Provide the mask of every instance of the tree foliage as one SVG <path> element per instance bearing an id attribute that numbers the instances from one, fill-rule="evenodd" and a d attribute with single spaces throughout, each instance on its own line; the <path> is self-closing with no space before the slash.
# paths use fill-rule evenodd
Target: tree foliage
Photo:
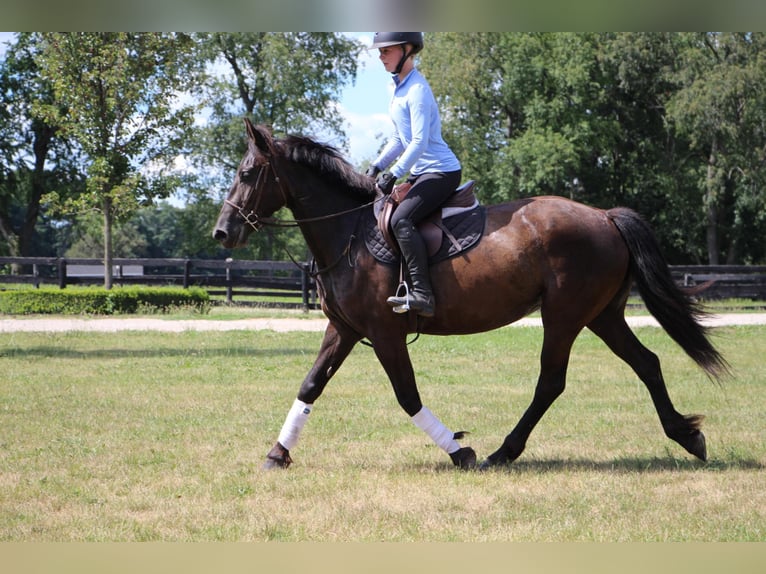
<path id="1" fill-rule="evenodd" d="M 82 180 L 73 148 L 56 126 L 33 114 L 33 104 L 55 105 L 51 83 L 40 72 L 34 58 L 39 48 L 39 34 L 21 33 L 0 64 L 0 236 L 5 241 L 0 251 L 4 255 L 27 256 L 40 249 L 36 242 L 37 225 L 46 216 L 41 208 L 41 198 L 49 189 L 66 188 L 67 192 L 75 195 L 82 190 Z"/>
<path id="2" fill-rule="evenodd" d="M 686 139 L 695 160 L 696 186 L 702 194 L 702 210 L 704 214 L 707 252 L 711 264 L 722 262 L 733 263 L 740 260 L 743 249 L 763 255 L 763 233 L 766 229 L 766 197 L 764 193 L 766 177 L 766 95 L 763 88 L 766 77 L 766 35 L 754 33 L 700 33 L 684 35 L 679 56 L 681 63 L 678 74 L 679 87 L 668 100 L 668 121 L 675 133 Z"/>
<path id="3" fill-rule="evenodd" d="M 345 141 L 342 119 L 333 106 L 343 86 L 355 79 L 357 70 L 357 58 L 362 47 L 359 43 L 340 34 L 328 33 L 292 32 L 277 33 L 256 32 L 252 33 L 218 33 L 197 35 L 199 54 L 208 62 L 209 74 L 203 88 L 203 100 L 210 118 L 199 130 L 193 149 L 196 164 L 204 167 L 207 175 L 206 190 L 216 189 L 219 202 L 230 185 L 237 168 L 246 150 L 243 117 L 268 125 L 278 134 L 298 133 L 311 135 L 324 140 L 331 139 L 337 147 L 342 147 Z M 247 249 L 254 258 L 271 259 L 278 256 L 286 248 L 302 257 L 308 255 L 302 236 L 296 230 L 275 236 L 267 233 L 253 237 Z"/>
<path id="4" fill-rule="evenodd" d="M 671 263 L 766 263 L 766 204 L 766 33 L 429 33 L 418 63 L 440 102 L 444 135 L 462 161 L 465 178 L 476 179 L 485 204 L 542 194 L 560 194 L 601 208 L 623 205 L 635 208 L 652 223 Z M 0 62 L 0 226 L 2 254 L 62 254 L 74 245 L 83 250 L 107 249 L 108 235 L 97 240 L 93 223 L 76 215 L 95 208 L 119 222 L 123 233 L 143 238 L 139 241 L 120 240 L 118 249 L 149 256 L 218 257 L 230 255 L 210 239 L 208 231 L 245 149 L 242 116 L 271 125 L 276 134 L 300 133 L 344 147 L 343 121 L 334 104 L 344 86 L 355 80 L 360 44 L 339 33 L 294 33 L 176 34 L 20 34 Z M 267 259 L 309 255 L 299 233 L 255 234 L 249 248 L 237 256 Z M 187 200 L 182 206 L 153 201 L 172 193 Z M 188 168 L 184 174 L 170 167 L 180 157 Z M 64 209 L 52 210 L 56 196 Z M 197 106 L 194 117 L 184 102 Z"/>
<path id="5" fill-rule="evenodd" d="M 495 202 L 522 196 L 546 194 L 564 195 L 598 206 L 628 205 L 643 213 L 653 223 L 672 260 L 679 262 L 759 262 L 766 254 L 753 238 L 764 236 L 764 160 L 766 156 L 766 107 L 764 100 L 764 34 L 578 33 L 429 34 L 421 65 L 442 105 L 445 135 L 463 160 L 465 176 L 479 180 L 484 201 Z"/>
<path id="6" fill-rule="evenodd" d="M 188 58 L 191 39 L 183 34 L 95 33 L 44 33 L 43 48 L 37 58 L 38 65 L 53 87 L 56 104 L 39 104 L 36 111 L 39 116 L 76 142 L 86 158 L 87 187 L 85 193 L 76 198 L 69 197 L 65 203 L 68 210 L 98 209 L 103 216 L 105 277 L 105 288 L 111 288 L 112 222 L 131 214 L 140 203 L 170 194 L 169 179 L 160 176 L 177 152 L 186 126 L 190 125 L 193 117 L 191 106 L 179 106 L 177 94 L 190 87 L 194 75 L 189 73 L 192 60 Z"/>

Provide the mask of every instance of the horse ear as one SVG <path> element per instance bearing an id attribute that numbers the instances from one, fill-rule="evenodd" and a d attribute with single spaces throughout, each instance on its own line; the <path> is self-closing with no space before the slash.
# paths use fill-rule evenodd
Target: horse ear
<path id="1" fill-rule="evenodd" d="M 244 121 L 249 139 L 252 141 L 263 154 L 268 155 L 270 147 L 269 145 L 270 135 L 267 128 L 261 126 L 257 126 L 252 123 L 249 118 L 245 117 Z"/>

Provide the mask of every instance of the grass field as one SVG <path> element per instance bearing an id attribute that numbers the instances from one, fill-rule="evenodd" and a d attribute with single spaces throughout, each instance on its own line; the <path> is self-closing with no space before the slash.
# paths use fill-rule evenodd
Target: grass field
<path id="1" fill-rule="evenodd" d="M 259 467 L 277 434 L 300 383 L 314 359 L 322 333 L 225 332 L 150 333 L 8 333 L 0 341 L 0 541 L 766 541 L 766 369 L 766 327 L 729 327 L 717 330 L 716 342 L 733 366 L 736 376 L 720 386 L 710 382 L 658 328 L 637 329 L 640 338 L 660 356 L 672 398 L 681 413 L 705 413 L 709 461 L 701 464 L 664 436 L 644 386 L 593 336 L 585 332 L 575 344 L 566 390 L 533 433 L 526 452 L 511 466 L 483 473 L 455 471 L 447 457 L 403 414 L 370 348 L 358 346 L 318 401 L 288 471 L 264 472 Z M 481 335 L 448 338 L 422 337 L 411 348 L 423 400 L 451 429 L 471 431 L 467 441 L 482 458 L 497 448 L 532 398 L 542 330 L 513 327 Z"/>

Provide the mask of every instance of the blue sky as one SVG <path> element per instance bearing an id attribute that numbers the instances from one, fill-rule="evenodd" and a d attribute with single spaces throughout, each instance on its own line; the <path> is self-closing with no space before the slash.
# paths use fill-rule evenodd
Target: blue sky
<path id="1" fill-rule="evenodd" d="M 377 50 L 363 50 L 360 56 L 356 82 L 352 85 L 346 86 L 337 103 L 337 109 L 344 119 L 344 127 L 347 137 L 347 147 L 343 151 L 352 164 L 360 166 L 366 161 L 373 160 L 380 146 L 390 133 L 392 128 L 388 113 L 388 104 L 392 87 L 391 77 L 384 69 L 377 56 Z M 345 34 L 369 46 L 373 36 L 373 32 L 346 32 Z M 13 32 L 0 32 L 0 56 L 5 52 L 5 43 L 13 40 Z M 325 137 L 324 142 L 340 147 L 337 142 Z M 322 140 L 322 135 L 307 134 Z"/>
<path id="2" fill-rule="evenodd" d="M 388 106 L 393 85 L 390 74 L 385 71 L 378 58 L 377 50 L 364 50 L 360 57 L 356 83 L 346 87 L 342 93 L 338 105 L 339 112 L 344 116 L 346 124 L 345 129 L 348 140 L 347 158 L 355 165 L 359 165 L 366 160 L 372 160 L 383 141 L 387 138 L 393 128 L 388 115 Z M 373 32 L 355 32 L 345 34 L 357 39 L 368 47 L 372 42 Z"/>

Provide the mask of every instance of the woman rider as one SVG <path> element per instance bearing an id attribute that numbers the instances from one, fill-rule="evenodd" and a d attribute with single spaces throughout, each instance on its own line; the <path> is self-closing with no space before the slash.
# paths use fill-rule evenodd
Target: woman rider
<path id="1" fill-rule="evenodd" d="M 391 226 L 409 274 L 411 285 L 409 296 L 392 296 L 386 300 L 393 308 L 409 304 L 410 309 L 425 317 L 433 316 L 435 303 L 431 285 L 426 246 L 415 225 L 439 207 L 450 194 L 454 193 L 461 180 L 461 163 L 442 138 L 439 111 L 429 84 L 415 66 L 414 56 L 424 48 L 423 34 L 418 32 L 376 32 L 371 48 L 379 48 L 379 57 L 386 70 L 393 75 L 395 89 L 389 108 L 395 131 L 366 173 L 377 178 L 376 183 L 385 195 L 394 191 L 396 181 L 408 174 L 406 182 L 396 187 L 397 192 L 407 194 L 393 214 Z"/>

